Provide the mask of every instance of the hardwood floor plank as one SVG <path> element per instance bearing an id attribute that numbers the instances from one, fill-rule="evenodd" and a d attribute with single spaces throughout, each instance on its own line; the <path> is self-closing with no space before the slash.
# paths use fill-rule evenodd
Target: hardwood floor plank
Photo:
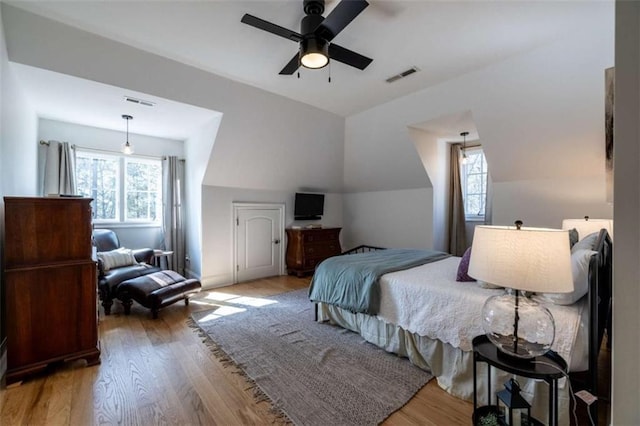
<path id="1" fill-rule="evenodd" d="M 19 386 L 0 390 L 0 425 L 98 425 L 102 424 L 145 425 L 264 425 L 276 421 L 268 402 L 256 402 L 251 384 L 235 369 L 219 361 L 196 331 L 187 325 L 191 313 L 223 306 L 225 298 L 250 297 L 244 302 L 259 302 L 260 298 L 307 287 L 311 279 L 283 276 L 258 280 L 202 292 L 193 298 L 188 307 L 179 302 L 162 309 L 158 320 L 153 320 L 148 310 L 134 303 L 130 316 L 125 316 L 117 301 L 110 316 L 100 315 L 101 365 L 83 368 L 83 360 L 64 366 L 47 375 L 31 378 Z M 472 404 L 449 395 L 432 380 L 403 407 L 382 424 L 395 426 L 434 425 L 469 425 L 471 420 Z"/>

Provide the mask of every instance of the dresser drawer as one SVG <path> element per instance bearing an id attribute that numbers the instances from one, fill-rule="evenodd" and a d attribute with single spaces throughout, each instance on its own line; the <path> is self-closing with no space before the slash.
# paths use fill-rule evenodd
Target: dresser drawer
<path id="1" fill-rule="evenodd" d="M 341 249 L 339 237 L 340 228 L 300 229 L 289 228 L 287 230 L 287 255 L 286 259 L 288 272 L 301 276 L 307 273 L 312 273 L 317 265 L 327 258 L 341 254 Z"/>
<path id="2" fill-rule="evenodd" d="M 338 240 L 338 233 L 332 230 L 316 230 L 312 232 L 308 232 L 304 233 L 303 239 L 305 243 L 314 243 L 319 242 L 334 241 Z"/>
<path id="3" fill-rule="evenodd" d="M 305 245 L 303 249 L 305 258 L 324 258 L 340 254 L 340 247 L 338 243 L 329 242 L 320 243 L 310 244 Z"/>

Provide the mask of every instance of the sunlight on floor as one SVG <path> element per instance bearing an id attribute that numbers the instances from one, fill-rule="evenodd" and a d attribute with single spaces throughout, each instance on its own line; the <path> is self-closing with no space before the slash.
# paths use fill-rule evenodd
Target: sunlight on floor
<path id="1" fill-rule="evenodd" d="M 199 322 L 205 322 L 217 319 L 222 317 L 244 312 L 247 310 L 243 308 L 239 308 L 231 306 L 219 306 L 219 307 L 199 320 Z"/>
<path id="2" fill-rule="evenodd" d="M 244 306 L 249 307 L 261 307 L 277 303 L 277 301 L 262 298 L 243 296 L 233 294 L 217 292 L 208 292 L 204 297 L 194 298 L 190 301 L 195 304 L 212 306 L 213 310 L 198 321 L 202 322 L 214 320 L 222 317 L 244 312 L 247 310 Z"/>
<path id="3" fill-rule="evenodd" d="M 204 299 L 235 304 L 258 307 L 273 304 L 278 302 L 275 301 L 261 298 L 251 297 L 225 293 L 215 292 L 210 292 Z"/>

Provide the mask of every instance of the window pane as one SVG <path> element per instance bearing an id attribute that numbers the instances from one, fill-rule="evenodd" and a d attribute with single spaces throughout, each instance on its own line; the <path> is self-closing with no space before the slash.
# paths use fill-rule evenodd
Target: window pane
<path id="1" fill-rule="evenodd" d="M 487 186 L 487 164 L 482 150 L 475 148 L 467 151 L 468 162 L 462 169 L 463 196 L 465 209 L 465 215 L 469 218 L 484 218 Z"/>
<path id="2" fill-rule="evenodd" d="M 104 156 L 100 155 L 92 155 L 89 153 L 78 153 L 77 157 L 76 166 L 78 193 L 83 196 L 93 198 L 92 205 L 92 215 L 94 220 L 118 220 L 118 206 L 119 190 L 118 186 L 119 164 L 117 157 Z"/>
<path id="3" fill-rule="evenodd" d="M 161 162 L 158 160 L 142 160 L 128 159 L 126 163 L 126 203 L 125 216 L 127 220 L 142 221 L 149 221 L 153 222 L 161 220 L 160 214 L 161 210 L 161 183 L 162 175 Z"/>
<path id="4" fill-rule="evenodd" d="M 480 174 L 473 175 L 467 175 L 467 194 L 482 194 L 483 190 L 482 186 L 483 187 L 482 183 L 484 179 L 484 175 Z"/>

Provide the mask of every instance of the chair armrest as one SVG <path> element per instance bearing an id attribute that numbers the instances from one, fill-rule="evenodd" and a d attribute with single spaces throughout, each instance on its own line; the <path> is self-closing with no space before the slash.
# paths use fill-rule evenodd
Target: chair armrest
<path id="1" fill-rule="evenodd" d="M 99 257 L 97 260 L 98 276 L 100 278 L 105 276 L 104 266 L 102 261 Z"/>
<path id="2" fill-rule="evenodd" d="M 142 262 L 150 264 L 153 264 L 154 250 L 150 248 L 145 248 L 143 249 L 138 249 L 132 250 L 134 256 L 137 262 L 142 263 Z"/>

